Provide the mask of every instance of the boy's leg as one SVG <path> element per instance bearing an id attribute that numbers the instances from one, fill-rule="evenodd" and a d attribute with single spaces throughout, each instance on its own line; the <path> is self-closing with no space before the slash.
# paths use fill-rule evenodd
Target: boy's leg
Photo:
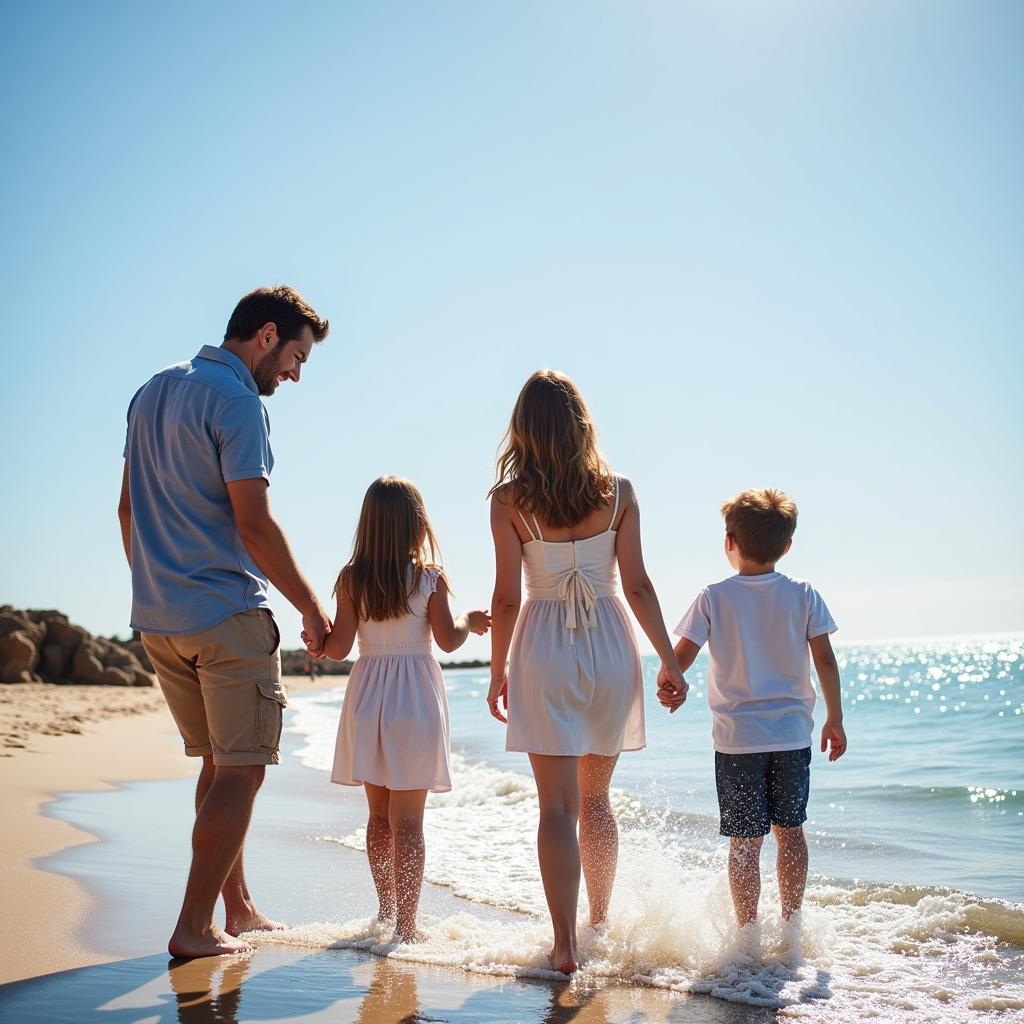
<path id="1" fill-rule="evenodd" d="M 425 854 L 423 832 L 423 814 L 428 790 L 391 790 L 389 805 L 389 818 L 394 844 L 394 871 L 396 906 L 396 936 L 403 941 L 417 941 L 416 917 L 422 884 Z"/>
<path id="2" fill-rule="evenodd" d="M 582 867 L 585 878 L 592 926 L 606 922 L 616 871 L 618 847 L 617 823 L 609 799 L 609 786 L 618 756 L 587 755 L 579 758 L 577 767 L 580 796 L 579 841 Z"/>
<path id="3" fill-rule="evenodd" d="M 755 922 L 757 917 L 761 885 L 759 861 L 763 837 L 731 837 L 730 842 L 728 872 L 731 892 L 738 924 L 742 927 Z"/>
<path id="4" fill-rule="evenodd" d="M 772 827 L 777 843 L 777 868 L 782 916 L 787 921 L 800 909 L 805 888 L 808 865 L 808 850 L 802 826 L 805 820 L 809 791 L 809 770 L 812 752 L 809 748 L 772 752 L 768 775 L 768 792 Z"/>
<path id="5" fill-rule="evenodd" d="M 805 889 L 808 865 L 808 853 L 806 841 L 802 827 L 789 828 L 773 825 L 773 831 L 777 844 L 777 871 L 782 915 L 785 920 L 789 920 L 795 912 L 800 910 Z"/>
<path id="6" fill-rule="evenodd" d="M 379 902 L 378 921 L 394 920 L 396 913 L 394 860 L 394 845 L 389 813 L 391 791 L 385 787 L 364 783 L 369 811 L 366 839 L 367 855 Z"/>
<path id="7" fill-rule="evenodd" d="M 770 830 L 767 775 L 770 755 L 766 753 L 728 754 L 716 751 L 716 785 L 720 811 L 720 833 L 730 838 L 728 870 L 731 892 L 738 924 L 742 927 L 756 921 L 761 886 L 760 875 L 760 854 L 763 838 Z"/>

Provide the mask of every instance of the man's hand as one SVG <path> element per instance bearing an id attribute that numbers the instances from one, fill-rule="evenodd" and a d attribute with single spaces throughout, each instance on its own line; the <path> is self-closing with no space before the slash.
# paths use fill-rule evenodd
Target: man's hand
<path id="1" fill-rule="evenodd" d="M 326 639 L 332 629 L 332 623 L 321 606 L 318 603 L 315 607 L 303 614 L 302 622 L 303 626 L 301 637 L 307 649 L 307 653 L 312 657 L 320 659 L 325 658 L 324 649 Z"/>
<path id="2" fill-rule="evenodd" d="M 844 754 L 847 748 L 846 736 L 841 722 L 833 722 L 826 720 L 821 732 L 821 752 L 828 750 L 828 760 L 832 763 Z"/>

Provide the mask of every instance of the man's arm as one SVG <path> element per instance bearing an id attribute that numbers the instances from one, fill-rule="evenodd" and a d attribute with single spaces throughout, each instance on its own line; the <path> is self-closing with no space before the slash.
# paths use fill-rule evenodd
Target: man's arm
<path id="1" fill-rule="evenodd" d="M 121 490 L 118 508 L 118 514 L 124 550 L 129 567 L 131 567 L 131 542 L 132 514 L 129 487 L 128 464 L 125 459 Z"/>
<path id="2" fill-rule="evenodd" d="M 325 640 L 331 629 L 331 623 L 312 589 L 300 572 L 283 531 L 271 513 L 268 482 L 261 477 L 227 482 L 227 488 L 239 536 L 252 558 L 270 581 L 301 614 L 309 653 L 316 657 L 322 657 Z"/>

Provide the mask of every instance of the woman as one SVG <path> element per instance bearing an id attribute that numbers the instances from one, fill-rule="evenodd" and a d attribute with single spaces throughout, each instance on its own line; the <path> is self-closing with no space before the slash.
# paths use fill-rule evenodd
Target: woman
<path id="1" fill-rule="evenodd" d="M 576 917 L 581 866 L 586 881 L 592 926 L 606 922 L 616 867 L 619 834 L 607 792 L 620 751 L 645 747 L 641 664 L 632 630 L 616 591 L 616 562 L 627 601 L 659 657 L 676 697 L 685 699 L 686 687 L 663 622 L 657 596 L 643 565 L 638 504 L 629 480 L 614 475 L 597 451 L 595 427 L 578 389 L 565 374 L 542 369 L 527 381 L 516 402 L 491 495 L 491 523 L 496 555 L 496 581 L 492 604 L 492 677 L 487 699 L 491 714 L 508 725 L 506 750 L 528 752 L 539 793 L 538 851 L 541 874 L 554 931 L 552 968 L 569 974 L 577 969 Z M 528 598 L 521 610 L 521 573 L 525 569 Z"/>

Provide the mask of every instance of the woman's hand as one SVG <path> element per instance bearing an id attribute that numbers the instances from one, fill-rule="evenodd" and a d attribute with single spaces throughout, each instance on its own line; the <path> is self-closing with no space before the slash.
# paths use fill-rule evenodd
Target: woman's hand
<path id="1" fill-rule="evenodd" d="M 657 678 L 657 696 L 660 704 L 673 713 L 685 703 L 689 687 L 677 663 L 673 660 L 670 664 L 663 662 Z"/>
<path id="2" fill-rule="evenodd" d="M 492 677 L 487 697 L 487 703 L 490 714 L 502 723 L 507 724 L 507 718 L 499 708 L 499 698 L 507 715 L 508 702 L 507 689 L 508 683 L 507 674 L 503 674 L 500 678 Z"/>
<path id="3" fill-rule="evenodd" d="M 491 626 L 491 617 L 489 612 L 484 610 L 475 610 L 466 613 L 466 620 L 469 630 L 476 635 L 483 635 L 487 633 Z"/>

